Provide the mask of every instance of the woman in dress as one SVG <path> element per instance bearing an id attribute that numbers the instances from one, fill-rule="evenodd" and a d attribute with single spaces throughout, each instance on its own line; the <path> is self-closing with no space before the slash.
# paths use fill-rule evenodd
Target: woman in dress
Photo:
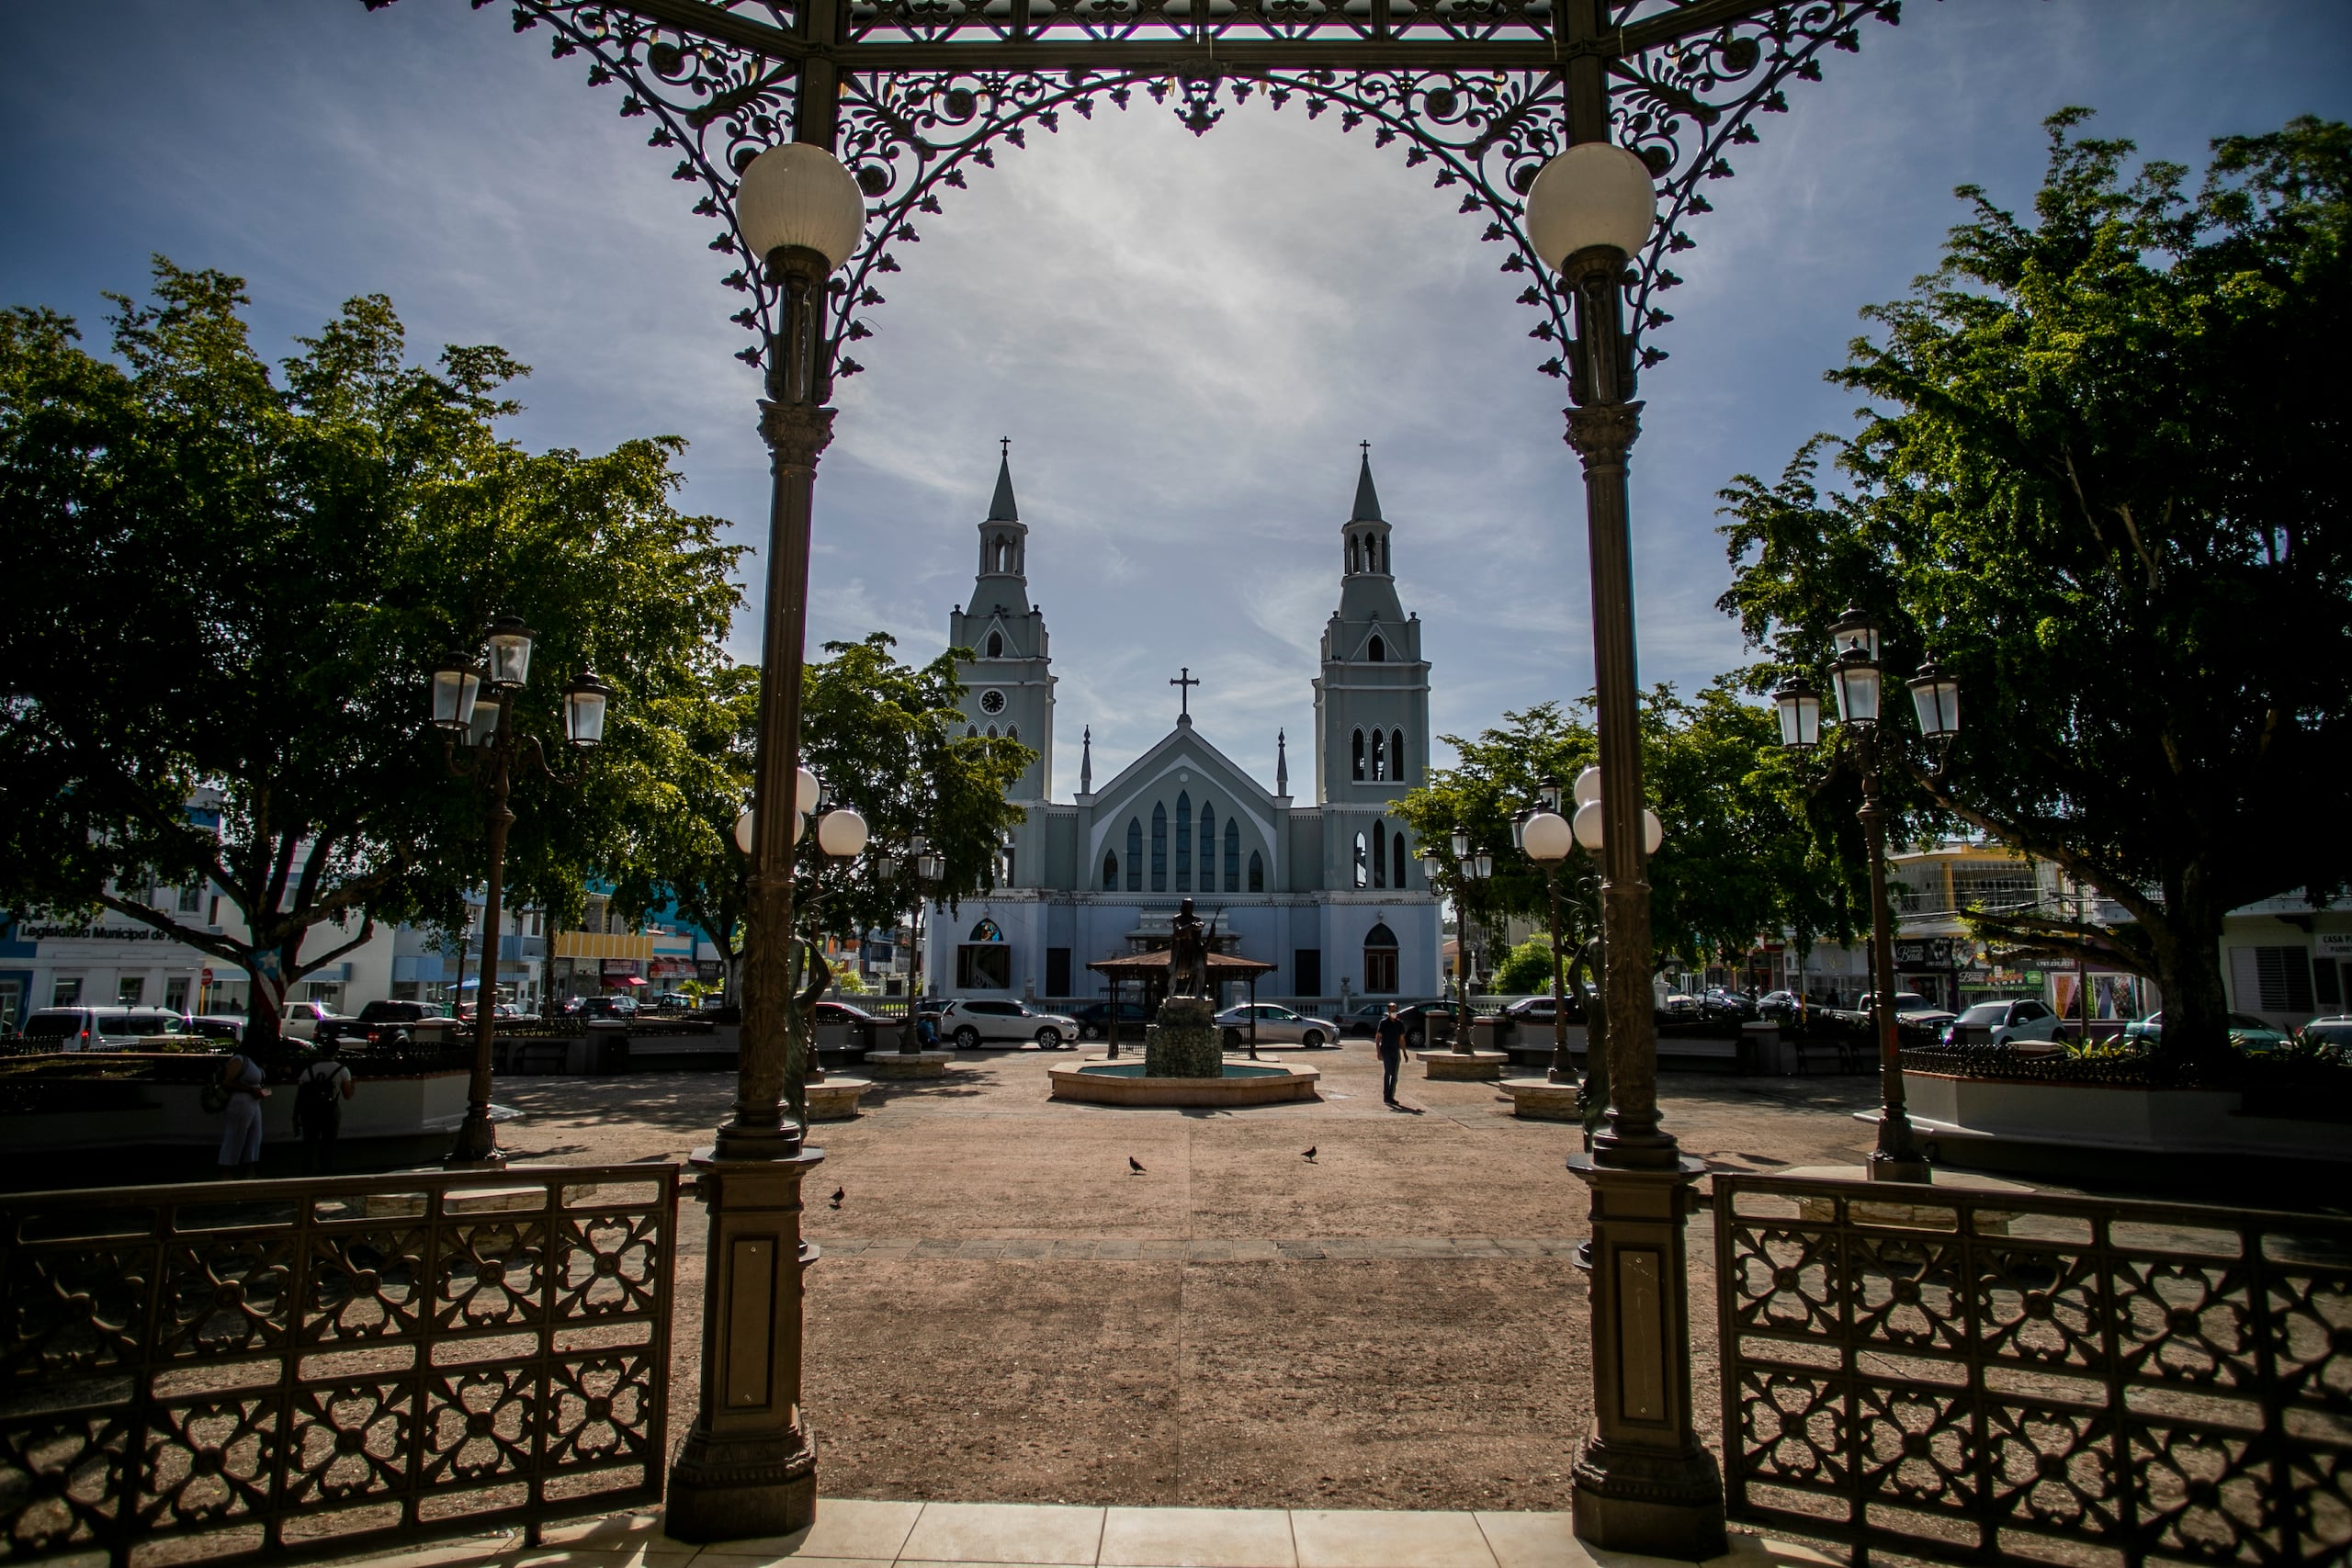
<path id="1" fill-rule="evenodd" d="M 262 1100 L 269 1096 L 260 1065 L 240 1051 L 224 1065 L 220 1086 L 227 1091 L 226 1123 L 218 1161 L 225 1179 L 245 1179 L 254 1176 L 260 1156 L 263 1134 Z"/>

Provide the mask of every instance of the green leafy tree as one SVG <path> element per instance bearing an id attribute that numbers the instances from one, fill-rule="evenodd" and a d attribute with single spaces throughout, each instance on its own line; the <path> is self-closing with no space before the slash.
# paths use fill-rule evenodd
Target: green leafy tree
<path id="1" fill-rule="evenodd" d="M 384 298 L 356 298 L 274 372 L 248 341 L 241 281 L 156 260 L 152 303 L 114 297 L 111 361 L 81 350 L 73 321 L 39 308 L 0 311 L 0 529 L 9 540 L 17 601 L 0 627 L 9 693 L 0 710 L 0 899 L 12 908 L 107 909 L 155 929 L 250 976 L 252 1049 L 273 1053 L 282 988 L 354 950 L 389 919 L 458 926 L 464 888 L 482 876 L 483 799 L 451 776 L 424 720 L 426 671 L 448 647 L 473 644 L 491 615 L 519 614 L 540 634 L 517 727 L 561 752 L 555 687 L 592 661 L 618 690 L 605 750 L 624 760 L 643 743 L 642 706 L 708 661 L 736 598 L 716 522 L 673 510 L 675 440 L 632 441 L 604 456 L 525 452 L 494 433 L 520 366 L 494 347 L 449 347 L 433 370 L 408 364 L 401 324 Z M 568 908 L 610 811 L 605 795 L 522 784 L 508 879 L 519 897 Z M 215 889 L 237 918 L 212 924 L 209 897 L 186 915 L 158 887 Z"/>
<path id="2" fill-rule="evenodd" d="M 1547 994 L 1551 989 L 1553 976 L 1553 955 L 1548 934 L 1531 938 L 1511 948 L 1493 971 L 1492 984 L 1495 990 L 1507 995 Z"/>
<path id="3" fill-rule="evenodd" d="M 802 757 L 826 785 L 829 804 L 855 808 L 866 820 L 875 849 L 851 867 L 827 865 L 809 832 L 800 841 L 797 864 L 804 929 L 850 941 L 867 929 L 893 926 L 918 897 L 911 882 L 876 874 L 877 852 L 900 849 L 920 831 L 944 861 L 945 877 L 933 895 L 949 905 L 993 885 L 999 845 L 1024 813 L 1004 796 L 1035 754 L 1012 739 L 965 736 L 956 664 L 970 652 L 950 649 L 922 667 L 900 663 L 888 635 L 876 632 L 861 641 L 826 643 L 826 658 L 805 666 Z M 733 842 L 733 822 L 751 799 L 756 739 L 758 671 L 741 664 L 715 671 L 700 690 L 675 697 L 656 710 L 666 745 L 629 780 L 632 801 L 605 867 L 620 907 L 649 910 L 672 902 L 735 962 L 741 956 L 750 862 Z"/>
<path id="4" fill-rule="evenodd" d="M 2048 171 L 2028 218 L 1962 186 L 1972 211 L 1908 299 L 1863 311 L 1877 329 L 1829 378 L 1871 398 L 1854 438 L 1809 442 L 1774 485 L 1743 475 L 1724 492 L 1735 584 L 1722 601 L 1776 671 L 1820 671 L 1829 621 L 1850 601 L 1883 617 L 1894 670 L 1929 655 L 1962 682 L 1968 720 L 1944 779 L 1915 774 L 1911 801 L 2061 867 L 2127 909 L 2130 922 L 2111 929 L 2051 916 L 1978 917 L 1979 929 L 2028 950 L 2153 976 L 2165 995 L 2163 1054 L 2186 1070 L 2226 1056 L 2225 999 L 2217 945 L 2229 910 L 2300 888 L 2324 897 L 2352 872 L 2347 806 L 2352 607 L 2342 453 L 2351 433 L 2340 345 L 2352 339 L 2352 131 L 2305 117 L 2269 135 L 2222 138 L 2196 191 L 2177 164 L 2131 162 L 2132 143 L 2076 136 L 2086 110 L 2052 117 Z M 1823 453 L 1833 453 L 1841 488 L 1821 488 Z"/>

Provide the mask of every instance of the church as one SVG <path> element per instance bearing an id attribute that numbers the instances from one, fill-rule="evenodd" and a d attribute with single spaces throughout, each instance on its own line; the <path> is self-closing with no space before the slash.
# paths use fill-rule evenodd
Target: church
<path id="1" fill-rule="evenodd" d="M 1172 730 L 1097 787 L 1089 729 L 1074 795 L 1054 798 L 1055 678 L 1044 614 L 1031 604 L 1026 575 L 1028 530 L 1019 518 L 1007 453 L 978 538 L 978 573 L 968 603 L 949 615 L 949 642 L 974 654 L 960 669 L 968 734 L 1007 734 L 1035 749 L 1038 760 L 1007 794 L 1027 815 L 1012 834 L 1009 873 L 990 893 L 928 912 L 924 971 L 937 993 L 1083 1000 L 1108 994 L 1088 963 L 1166 946 L 1170 921 L 1187 897 L 1214 926 L 1219 950 L 1275 965 L 1259 983 L 1258 995 L 1335 1006 L 1344 998 L 1439 995 L 1440 912 L 1394 804 L 1420 780 L 1430 757 L 1429 675 L 1419 617 L 1403 612 L 1367 449 L 1340 539 L 1338 603 L 1322 634 L 1320 674 L 1312 681 L 1314 795 L 1304 802 L 1292 795 L 1285 729 L 1280 733 L 1271 789 L 1216 748 L 1189 716 L 1190 671 L 1177 677 L 1180 710 Z"/>

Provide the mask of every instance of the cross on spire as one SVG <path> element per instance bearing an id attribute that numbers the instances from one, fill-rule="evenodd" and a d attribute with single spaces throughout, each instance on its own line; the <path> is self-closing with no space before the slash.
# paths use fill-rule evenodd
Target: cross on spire
<path id="1" fill-rule="evenodd" d="M 1180 717 L 1189 718 L 1189 688 L 1202 683 L 1198 679 L 1190 677 L 1188 666 L 1180 668 L 1180 677 L 1170 679 L 1169 683 L 1180 687 Z"/>

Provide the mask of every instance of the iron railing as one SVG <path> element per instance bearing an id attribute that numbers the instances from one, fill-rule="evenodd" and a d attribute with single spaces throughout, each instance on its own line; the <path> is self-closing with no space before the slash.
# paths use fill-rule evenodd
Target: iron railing
<path id="1" fill-rule="evenodd" d="M 2352 1221 L 2226 1209 L 2010 1193 L 1717 1175 L 1714 1183 L 1726 1493 L 1732 1517 L 1871 1548 L 1935 1560 L 2265 1564 L 2344 1563 L 2352 1554 Z"/>
<path id="2" fill-rule="evenodd" d="M 0 1558 L 104 1557 L 114 1565 L 333 1556 L 413 1545 L 418 1539 L 523 1526 L 534 1540 L 543 1519 L 658 1502 L 663 1483 L 678 1168 L 663 1163 L 144 1187 L 7 1196 L 0 1209 Z"/>

